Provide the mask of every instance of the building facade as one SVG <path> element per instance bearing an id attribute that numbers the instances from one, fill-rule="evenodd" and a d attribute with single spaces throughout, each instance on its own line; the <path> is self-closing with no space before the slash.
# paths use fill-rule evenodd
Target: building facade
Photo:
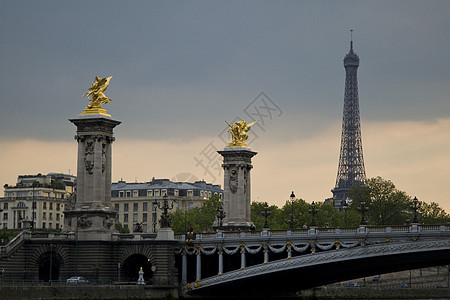
<path id="1" fill-rule="evenodd" d="M 21 229 L 28 226 L 37 229 L 62 229 L 64 222 L 63 220 L 64 216 L 63 212 L 65 208 L 68 198 L 73 191 L 76 180 L 76 176 L 59 173 L 50 173 L 45 175 L 40 174 L 34 175 L 19 175 L 15 186 L 4 185 L 4 197 L 0 199 L 0 229 Z"/>
<path id="2" fill-rule="evenodd" d="M 197 181 L 193 183 L 183 182 L 173 182 L 167 179 L 157 179 L 153 178 L 152 181 L 144 183 L 128 183 L 122 180 L 112 184 L 111 193 L 111 202 L 114 208 L 118 213 L 116 216 L 116 223 L 119 222 L 126 228 L 133 232 L 137 230 L 141 230 L 148 233 L 155 232 L 159 227 L 159 221 L 162 211 L 156 206 L 163 206 L 163 200 L 167 200 L 170 208 L 169 213 L 179 209 L 185 212 L 195 207 L 199 207 L 208 199 L 212 196 L 217 195 L 221 198 L 223 197 L 223 191 L 220 186 L 207 183 L 204 181 Z"/>

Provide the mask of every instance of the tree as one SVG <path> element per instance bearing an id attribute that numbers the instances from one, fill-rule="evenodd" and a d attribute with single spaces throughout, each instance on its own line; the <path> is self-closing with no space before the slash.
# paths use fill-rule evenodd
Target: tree
<path id="1" fill-rule="evenodd" d="M 450 215 L 445 212 L 445 210 L 440 207 L 438 203 L 432 202 L 429 204 L 424 202 L 420 202 L 421 206 L 418 212 L 420 216 L 419 218 L 419 222 L 425 224 L 443 224 L 449 222 L 450 222 Z"/>
<path id="2" fill-rule="evenodd" d="M 352 202 L 350 206 L 351 210 L 357 211 L 360 206 L 362 201 L 364 201 L 366 206 L 369 208 L 366 215 L 370 225 L 401 225 L 405 223 L 406 219 L 410 218 L 412 214 L 410 208 L 411 197 L 404 192 L 396 189 L 394 184 L 390 180 L 386 180 L 380 177 L 376 177 L 367 180 L 364 186 L 354 185 L 349 191 L 348 195 Z"/>
<path id="3" fill-rule="evenodd" d="M 115 223 L 115 230 L 116 230 L 120 233 L 130 233 L 130 232 L 129 228 L 125 228 L 120 222 L 116 222 L 118 223 Z"/>
<path id="4" fill-rule="evenodd" d="M 202 232 L 211 230 L 216 217 L 218 207 L 221 206 L 221 200 L 218 195 L 214 195 L 202 204 L 202 206 L 191 209 L 185 212 L 178 210 L 172 213 L 169 213 L 169 217 L 171 218 L 171 226 L 175 233 L 182 233 L 186 232 L 187 227 L 192 227 L 195 232 Z"/>

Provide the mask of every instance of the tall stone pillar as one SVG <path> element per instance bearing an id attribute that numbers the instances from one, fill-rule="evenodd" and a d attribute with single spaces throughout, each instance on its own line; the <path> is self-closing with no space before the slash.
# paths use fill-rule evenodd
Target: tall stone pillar
<path id="1" fill-rule="evenodd" d="M 250 172 L 253 167 L 250 159 L 257 154 L 246 147 L 227 147 L 223 150 L 217 152 L 223 156 L 224 162 L 222 166 L 224 169 L 224 188 L 223 207 L 226 214 L 225 218 L 223 220 L 223 230 L 249 230 L 254 227 L 250 217 L 251 209 L 251 183 Z"/>
<path id="2" fill-rule="evenodd" d="M 100 240 L 110 239 L 110 235 L 114 229 L 114 222 L 116 213 L 111 204 L 111 183 L 112 153 L 111 148 L 114 140 L 113 133 L 113 128 L 121 123 L 108 116 L 100 114 L 87 114 L 75 119 L 69 119 L 77 128 L 77 134 L 75 138 L 78 144 L 77 181 L 76 198 L 70 200 L 65 212 L 65 231 L 75 231 L 80 239 L 93 239 Z"/>

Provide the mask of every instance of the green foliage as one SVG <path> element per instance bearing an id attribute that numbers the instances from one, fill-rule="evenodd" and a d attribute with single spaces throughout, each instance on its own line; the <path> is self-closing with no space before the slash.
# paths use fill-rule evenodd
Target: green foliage
<path id="1" fill-rule="evenodd" d="M 195 232 L 203 232 L 207 231 L 212 230 L 212 226 L 216 218 L 217 209 L 222 204 L 218 195 L 211 196 L 211 198 L 204 202 L 202 206 L 191 209 L 186 212 L 178 210 L 173 213 L 169 213 L 171 220 L 171 226 L 175 233 L 184 233 L 188 227 L 192 227 Z"/>
<path id="2" fill-rule="evenodd" d="M 353 186 L 349 191 L 349 197 L 352 201 L 348 208 L 340 211 L 332 205 L 316 202 L 317 213 L 314 217 L 317 227 L 351 227 L 358 226 L 361 221 L 361 214 L 359 208 L 363 200 L 368 208 L 366 216 L 369 225 L 400 225 L 407 224 L 412 221 L 414 212 L 410 207 L 412 203 L 411 197 L 404 192 L 397 189 L 393 183 L 380 177 L 367 179 L 365 186 Z M 170 214 L 172 221 L 172 229 L 178 233 L 184 233 L 187 227 L 193 227 L 195 232 L 210 231 L 216 218 L 217 208 L 221 205 L 219 197 L 215 196 L 205 202 L 202 207 L 189 210 L 185 213 L 180 210 Z M 268 219 L 269 228 L 273 230 L 290 229 L 289 219 L 292 211 L 295 222 L 294 228 L 297 229 L 310 226 L 312 217 L 310 211 L 312 205 L 301 199 L 297 199 L 292 202 L 288 200 L 280 209 L 275 205 L 269 206 L 270 215 Z M 450 222 L 450 216 L 436 203 L 429 204 L 422 202 L 419 211 L 419 222 L 426 224 L 442 224 Z M 265 202 L 251 202 L 251 219 L 257 231 L 263 230 L 265 219 L 263 215 Z"/>
<path id="3" fill-rule="evenodd" d="M 421 203 L 421 207 L 418 212 L 419 212 L 419 222 L 425 224 L 443 224 L 449 222 L 450 222 L 450 215 L 445 212 L 437 203 L 433 202 L 429 204 L 424 202 L 419 202 Z"/>
<path id="4" fill-rule="evenodd" d="M 115 223 L 115 230 L 116 230 L 120 233 L 130 233 L 130 232 L 129 228 L 125 228 L 120 222 L 116 222 L 118 223 Z"/>
<path id="5" fill-rule="evenodd" d="M 368 209 L 366 216 L 369 225 L 402 225 L 412 218 L 412 210 L 410 209 L 411 199 L 405 192 L 398 190 L 390 180 L 386 180 L 380 177 L 376 177 L 367 180 L 365 186 L 360 187 L 356 185 L 349 190 L 349 198 L 353 200 L 350 209 L 357 212 L 361 206 L 361 201 L 365 201 L 365 205 Z"/>
<path id="6" fill-rule="evenodd" d="M 0 230 L 0 245 L 6 245 L 6 244 L 20 233 L 20 231 L 16 230 Z"/>

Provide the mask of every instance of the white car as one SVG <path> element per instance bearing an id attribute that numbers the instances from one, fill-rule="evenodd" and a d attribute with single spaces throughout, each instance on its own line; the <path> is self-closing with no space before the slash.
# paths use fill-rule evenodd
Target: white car
<path id="1" fill-rule="evenodd" d="M 79 276 L 73 276 L 75 277 L 68 278 L 67 281 L 68 284 L 88 284 L 89 282 L 88 280 L 83 277 Z"/>

